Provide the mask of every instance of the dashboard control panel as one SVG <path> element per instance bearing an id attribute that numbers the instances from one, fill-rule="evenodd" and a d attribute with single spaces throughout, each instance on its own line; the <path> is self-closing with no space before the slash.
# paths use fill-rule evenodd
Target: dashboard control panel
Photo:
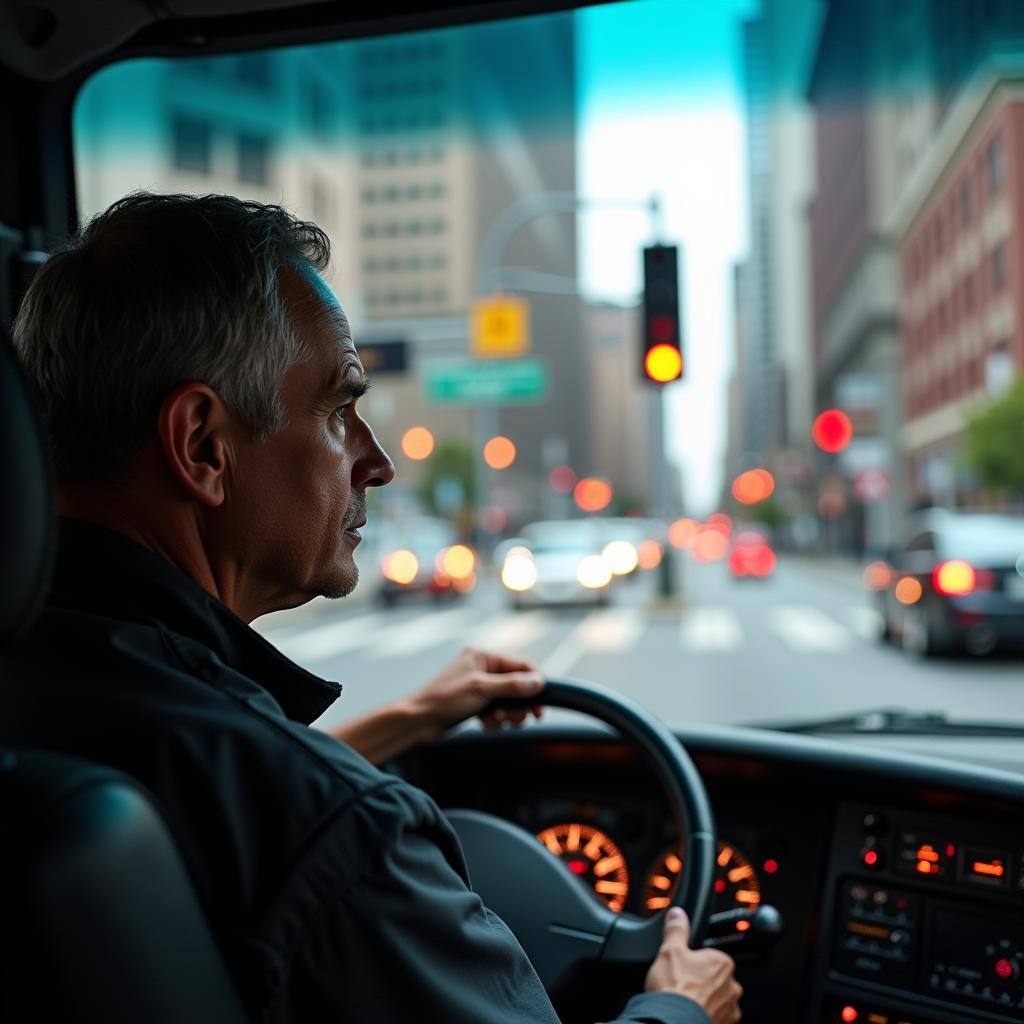
<path id="1" fill-rule="evenodd" d="M 921 1024 L 1004 1020 L 1024 1022 L 1024 832 L 981 822 L 951 822 L 948 817 L 898 809 L 841 805 L 836 823 L 826 893 L 827 948 L 821 952 L 824 979 L 821 1019 L 830 1023 Z"/>

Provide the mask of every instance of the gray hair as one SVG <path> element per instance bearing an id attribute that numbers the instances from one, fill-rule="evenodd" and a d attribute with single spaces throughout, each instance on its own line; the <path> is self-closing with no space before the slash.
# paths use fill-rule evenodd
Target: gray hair
<path id="1" fill-rule="evenodd" d="M 108 481 L 120 475 L 155 432 L 159 407 L 169 391 L 190 380 L 205 382 L 243 420 L 256 440 L 263 440 L 286 423 L 279 385 L 285 371 L 311 354 L 292 326 L 281 288 L 281 274 L 298 265 L 324 272 L 330 260 L 330 243 L 324 231 L 278 207 L 219 195 L 198 196 L 136 192 L 114 203 L 44 263 L 32 282 L 14 324 L 14 342 L 38 395 L 59 481 Z"/>

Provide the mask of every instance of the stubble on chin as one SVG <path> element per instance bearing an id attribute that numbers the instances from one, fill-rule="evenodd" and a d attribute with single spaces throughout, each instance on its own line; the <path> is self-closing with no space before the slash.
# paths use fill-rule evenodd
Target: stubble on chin
<path id="1" fill-rule="evenodd" d="M 319 588 L 319 596 L 332 600 L 339 599 L 349 596 L 355 589 L 359 579 L 359 571 L 357 566 L 353 563 L 350 569 L 342 573 L 338 573 L 334 578 L 327 581 Z"/>

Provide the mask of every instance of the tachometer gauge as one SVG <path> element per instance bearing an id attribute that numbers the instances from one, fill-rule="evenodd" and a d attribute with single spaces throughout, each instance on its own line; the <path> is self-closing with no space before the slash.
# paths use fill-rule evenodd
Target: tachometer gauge
<path id="1" fill-rule="evenodd" d="M 753 865 L 745 855 L 730 843 L 718 842 L 712 913 L 741 908 L 754 910 L 761 902 L 760 883 Z M 669 906 L 677 885 L 683 862 L 682 855 L 677 849 L 671 848 L 660 856 L 647 877 L 644 894 L 644 906 L 650 912 L 656 912 Z"/>
<path id="2" fill-rule="evenodd" d="M 538 833 L 537 838 L 555 855 L 564 861 L 568 866 L 612 911 L 619 912 L 624 908 L 629 892 L 628 868 L 624 856 L 617 846 L 605 833 L 585 824 L 572 822 L 553 826 Z"/>

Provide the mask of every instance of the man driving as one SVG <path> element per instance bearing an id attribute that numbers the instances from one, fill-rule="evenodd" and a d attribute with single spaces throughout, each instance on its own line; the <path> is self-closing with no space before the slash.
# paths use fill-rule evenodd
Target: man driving
<path id="1" fill-rule="evenodd" d="M 309 727 L 340 694 L 340 686 L 313 676 L 284 657 L 247 624 L 262 614 L 352 592 L 358 579 L 353 555 L 366 514 L 366 489 L 390 483 L 395 470 L 357 407 L 367 385 L 345 314 L 323 278 L 331 250 L 324 232 L 276 207 L 226 197 L 134 194 L 115 203 L 44 264 L 31 285 L 15 324 L 15 344 L 38 394 L 57 476 L 60 536 L 52 594 L 37 625 L 2 661 L 0 742 L 64 751 L 114 766 L 149 788 L 177 841 L 242 998 L 257 1020 L 423 1021 L 468 1024 L 556 1021 L 550 1001 L 516 938 L 471 890 L 456 835 L 428 795 L 374 766 L 474 714 L 520 722 L 527 714 L 486 711 L 495 697 L 536 698 L 544 683 L 535 665 L 522 660 L 469 649 L 422 689 L 328 734 Z M 660 953 L 619 1021 L 731 1024 L 741 1018 L 731 959 L 719 950 L 691 950 L 685 913 L 669 911 Z"/>

